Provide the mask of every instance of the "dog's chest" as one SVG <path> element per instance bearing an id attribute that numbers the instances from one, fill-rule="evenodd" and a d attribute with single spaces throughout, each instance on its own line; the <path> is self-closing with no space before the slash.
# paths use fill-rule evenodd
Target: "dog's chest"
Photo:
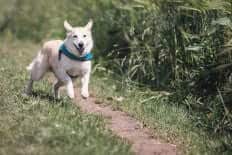
<path id="1" fill-rule="evenodd" d="M 62 66 L 68 74 L 75 76 L 82 76 L 87 73 L 90 72 L 91 66 L 91 62 L 89 61 L 85 61 L 83 62 L 79 61 L 65 60 L 67 61 L 63 61 Z"/>

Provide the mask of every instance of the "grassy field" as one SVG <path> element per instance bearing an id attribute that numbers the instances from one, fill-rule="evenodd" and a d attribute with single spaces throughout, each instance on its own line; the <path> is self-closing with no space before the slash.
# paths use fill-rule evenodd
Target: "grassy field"
<path id="1" fill-rule="evenodd" d="M 59 101 L 55 101 L 51 96 L 51 85 L 45 80 L 35 85 L 35 93 L 33 97 L 23 98 L 21 94 L 27 78 L 26 70 L 25 68 L 35 54 L 39 47 L 39 45 L 35 45 L 29 42 L 8 41 L 2 40 L 0 50 L 1 55 L 0 62 L 0 141 L 0 155 L 23 154 L 21 155 L 30 154 L 42 154 L 54 155 L 73 154 L 94 154 L 98 155 L 121 154 L 131 154 L 129 144 L 112 135 L 112 133 L 104 128 L 104 122 L 102 118 L 97 116 L 83 114 L 77 106 L 73 105 L 69 99 L 65 97 Z"/>
<path id="2" fill-rule="evenodd" d="M 132 86 L 129 86 L 125 88 L 124 84 L 114 79 L 106 72 L 106 76 L 95 75 L 93 84 L 94 92 L 97 92 L 97 95 L 100 100 L 99 103 L 107 103 L 113 105 L 114 109 L 119 109 L 127 112 L 134 117 L 143 122 L 144 126 L 151 128 L 153 131 L 154 136 L 176 145 L 181 154 L 190 154 L 194 155 L 203 154 L 210 154 L 208 155 L 217 154 L 232 154 L 232 149 L 223 144 L 230 143 L 232 137 L 224 136 L 219 134 L 217 135 L 196 126 L 196 122 L 192 121 L 198 117 L 190 114 L 188 110 L 182 106 L 176 106 L 176 104 L 168 102 L 168 96 L 170 93 L 166 92 L 152 91 L 146 88 L 140 88 Z M 103 69 L 99 67 L 101 74 L 102 75 Z"/>
<path id="3" fill-rule="evenodd" d="M 97 116 L 83 114 L 77 106 L 73 105 L 67 97 L 63 97 L 60 101 L 55 101 L 51 95 L 51 85 L 45 80 L 35 84 L 35 92 L 33 97 L 22 97 L 21 94 L 27 78 L 25 67 L 31 60 L 40 46 L 30 42 L 10 41 L 6 41 L 2 40 L 3 45 L 0 49 L 1 54 L 0 69 L 0 98 L 1 102 L 0 111 L 0 154 L 97 154 L 131 154 L 129 144 L 112 135 L 112 133 L 104 128 L 104 122 L 102 118 Z M 167 96 L 168 92 L 155 92 L 145 88 L 143 89 L 132 86 L 122 90 L 124 84 L 114 80 L 108 75 L 104 69 L 97 65 L 93 69 L 94 74 L 91 80 L 91 89 L 101 102 L 112 104 L 114 108 L 125 111 L 143 122 L 144 126 L 152 128 L 155 137 L 159 138 L 177 145 L 182 154 L 230 154 L 231 150 L 222 144 L 226 141 L 230 141 L 230 137 L 220 136 L 213 136 L 209 133 L 195 126 L 187 110 L 180 106 L 178 107 L 174 104 L 168 103 Z"/>

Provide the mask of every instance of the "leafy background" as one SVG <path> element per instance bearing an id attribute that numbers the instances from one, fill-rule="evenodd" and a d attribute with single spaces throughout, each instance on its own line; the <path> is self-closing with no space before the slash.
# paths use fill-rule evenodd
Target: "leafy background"
<path id="1" fill-rule="evenodd" d="M 109 71 L 115 77 L 122 82 L 122 87 L 132 86 L 147 87 L 153 90 L 164 90 L 170 92 L 168 99 L 170 104 L 178 106 L 180 105 L 186 107 L 189 111 L 189 117 L 195 121 L 196 125 L 214 134 L 225 135 L 231 138 L 232 124 L 232 107 L 231 103 L 232 85 L 232 76 L 231 72 L 232 62 L 232 58 L 231 54 L 232 48 L 232 0 L 120 0 L 116 1 L 106 0 L 87 0 L 83 1 L 69 0 L 70 1 L 62 0 L 57 1 L 53 0 L 42 0 L 38 1 L 26 0 L 0 0 L 0 32 L 2 36 L 12 39 L 29 40 L 36 42 L 41 42 L 53 38 L 64 38 L 65 34 L 63 27 L 63 22 L 66 18 L 73 25 L 84 25 L 90 18 L 94 19 L 94 29 L 95 45 L 94 54 L 96 58 L 95 64 Z M 232 141 L 225 141 L 225 146 L 231 149 Z"/>

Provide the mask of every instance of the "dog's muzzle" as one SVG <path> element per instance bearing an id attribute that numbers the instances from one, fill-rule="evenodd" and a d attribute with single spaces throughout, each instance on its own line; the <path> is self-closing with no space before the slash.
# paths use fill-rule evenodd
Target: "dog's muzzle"
<path id="1" fill-rule="evenodd" d="M 84 51 L 84 44 L 85 43 L 81 42 L 77 44 L 75 43 L 73 43 L 76 49 L 79 51 L 80 55 L 82 55 Z"/>

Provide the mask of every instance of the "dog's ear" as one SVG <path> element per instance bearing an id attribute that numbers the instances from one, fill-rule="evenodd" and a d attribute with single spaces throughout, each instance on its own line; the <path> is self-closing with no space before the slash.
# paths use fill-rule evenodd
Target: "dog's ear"
<path id="1" fill-rule="evenodd" d="M 91 18 L 85 27 L 90 30 L 92 29 L 93 24 L 93 20 Z"/>
<path id="2" fill-rule="evenodd" d="M 71 32 L 73 29 L 73 28 L 65 19 L 64 24 L 64 28 L 65 28 L 67 32 Z"/>

